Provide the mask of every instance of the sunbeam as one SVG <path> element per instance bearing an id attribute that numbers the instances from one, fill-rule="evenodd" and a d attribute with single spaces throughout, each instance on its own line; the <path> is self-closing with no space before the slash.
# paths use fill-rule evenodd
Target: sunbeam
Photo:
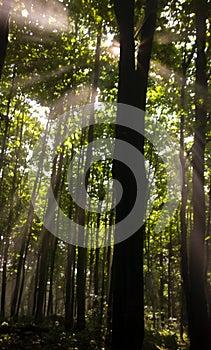
<path id="1" fill-rule="evenodd" d="M 26 1 L 19 3 L 19 2 L 14 5 L 11 12 L 11 20 L 14 20 L 17 24 L 22 26 L 27 25 L 31 30 L 35 29 L 39 29 L 43 30 L 47 33 L 55 31 L 59 32 L 63 32 L 67 31 L 68 27 L 68 16 L 66 7 L 60 2 L 53 0 L 47 0 L 42 2 L 37 0 L 33 1 Z"/>

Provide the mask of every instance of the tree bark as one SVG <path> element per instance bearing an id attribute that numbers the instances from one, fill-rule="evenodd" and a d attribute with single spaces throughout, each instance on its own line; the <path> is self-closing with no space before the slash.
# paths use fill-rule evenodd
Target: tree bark
<path id="1" fill-rule="evenodd" d="M 75 259 L 75 246 L 68 244 L 67 259 L 66 278 L 66 289 L 65 308 L 65 324 L 66 330 L 70 330 L 72 328 L 73 324 L 73 306 L 72 301 L 74 289 L 74 285 L 73 281 L 74 281 L 73 277 L 75 272 L 73 268 Z"/>
<path id="2" fill-rule="evenodd" d="M 145 229 L 143 225 L 139 230 L 128 239 L 114 246 L 112 273 L 113 306 L 112 317 L 112 350 L 128 349 L 141 350 L 144 337 L 144 313 L 143 290 L 143 242 Z M 145 110 L 149 64 L 155 27 L 157 1 L 147 1 L 146 10 L 148 25 L 142 28 L 141 37 L 141 43 L 139 47 L 137 71 L 135 67 L 134 23 L 134 1 L 130 0 L 114 0 L 114 6 L 120 34 L 120 50 L 119 73 L 118 102 L 138 107 Z M 116 222 L 121 221 L 130 211 L 136 197 L 136 190 L 131 180 L 130 173 L 121 164 L 114 161 L 114 165 L 113 169 L 114 177 L 120 181 L 125 192 L 124 197 L 116 208 Z M 117 126 L 116 131 L 116 138 L 121 139 L 132 144 L 143 153 L 144 145 L 144 139 L 142 135 L 135 135 L 128 129 L 126 134 L 123 128 Z M 117 125 L 120 120 L 121 116 L 117 115 Z M 143 120 L 139 122 L 143 125 Z"/>
<path id="3" fill-rule="evenodd" d="M 206 227 L 205 219 L 205 205 L 204 182 L 204 162 L 205 140 L 205 129 L 207 118 L 207 109 L 206 111 L 207 95 L 206 55 L 205 51 L 206 45 L 206 30 L 207 8 L 207 1 L 203 0 L 199 2 L 193 0 L 193 4 L 195 11 L 196 41 L 197 48 L 196 69 L 195 96 L 195 105 L 196 123 L 193 148 L 193 175 L 192 179 L 193 199 L 193 211 L 194 215 L 193 228 L 190 239 L 190 330 L 189 334 L 190 338 L 190 349 L 195 350 L 201 348 L 209 350 L 211 347 L 211 342 L 208 318 L 208 311 L 205 290 L 205 243 L 204 243 Z"/>
<path id="4" fill-rule="evenodd" d="M 8 43 L 9 25 L 9 17 L 11 5 L 11 0 L 3 0 L 2 5 L 0 11 L 0 79 L 1 79 L 3 68 L 5 60 L 7 47 Z"/>

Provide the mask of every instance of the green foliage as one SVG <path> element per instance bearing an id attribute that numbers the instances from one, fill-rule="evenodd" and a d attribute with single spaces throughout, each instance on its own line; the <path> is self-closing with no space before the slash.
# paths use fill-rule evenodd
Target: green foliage
<path id="1" fill-rule="evenodd" d="M 23 349 L 28 349 L 32 348 L 37 350 L 41 349 L 45 349 L 84 350 L 101 350 L 105 348 L 108 350 L 112 349 L 110 343 L 111 343 L 110 339 L 111 333 L 108 338 L 107 328 L 94 325 L 92 320 L 89 320 L 86 330 L 80 331 L 81 332 L 75 331 L 70 333 L 65 331 L 63 327 L 63 319 L 54 317 L 46 320 L 42 327 L 38 327 L 30 323 L 25 322 L 14 325 L 3 326 L 3 334 L 0 336 L 1 348 L 7 350 L 16 348 Z M 188 349 L 188 343 L 181 343 L 178 339 L 177 335 L 173 333 L 165 331 L 160 332 L 150 331 L 146 330 L 145 335 L 143 350 L 184 350 Z"/>
<path id="2" fill-rule="evenodd" d="M 0 87 L 0 141 L 2 151 L 0 161 L 0 204 L 1 214 L 0 227 L 1 231 L 0 252 L 2 263 L 6 244 L 9 240 L 6 277 L 9 296 L 6 305 L 6 315 L 10 314 L 10 305 L 20 262 L 22 268 L 23 296 L 21 300 L 19 313 L 28 315 L 31 323 L 36 274 L 39 267 L 40 249 L 43 237 L 43 225 L 33 211 L 29 224 L 30 200 L 28 185 L 29 159 L 41 132 L 45 131 L 54 120 L 73 106 L 91 102 L 95 69 L 96 37 L 102 32 L 99 69 L 98 96 L 99 101 L 116 102 L 118 87 L 118 58 L 108 46 L 107 40 L 114 35 L 118 40 L 118 30 L 113 9 L 109 1 L 90 0 L 56 1 L 23 1 L 17 0 L 12 11 L 8 51 Z M 194 131 L 196 126 L 195 115 L 194 85 L 196 72 L 195 65 L 195 36 L 193 11 L 190 1 L 160 1 L 161 16 L 158 20 L 152 55 L 147 96 L 147 110 L 179 144 L 181 115 L 184 117 L 184 148 L 186 159 L 186 175 L 187 193 L 186 220 L 189 240 L 193 224 L 192 183 L 192 150 Z M 145 142 L 145 154 L 147 161 L 147 173 L 154 187 L 152 210 L 147 221 L 144 249 L 145 316 L 146 330 L 144 350 L 187 349 L 188 345 L 181 342 L 178 335 L 181 322 L 185 333 L 187 329 L 187 316 L 185 311 L 181 321 L 182 284 L 181 277 L 181 246 L 179 208 L 164 231 L 156 234 L 154 230 L 166 199 L 166 187 L 168 175 L 161 159 L 149 141 Z M 62 315 L 61 319 L 43 320 L 48 332 L 25 331 L 19 327 L 25 327 L 28 321 L 15 325 L 13 331 L 3 334 L 0 339 L 1 349 L 43 349 L 92 350 L 103 349 L 107 340 L 109 349 L 110 334 L 105 325 L 97 327 L 87 312 L 87 327 L 85 331 L 68 333 L 64 329 L 65 291 L 68 273 L 67 268 L 67 258 L 68 244 L 58 241 L 53 259 L 51 255 L 54 243 L 51 238 L 48 248 L 46 306 L 48 302 L 50 284 L 52 282 L 53 307 L 50 313 Z M 86 310 L 99 310 L 101 304 L 103 315 L 101 323 L 105 323 L 109 297 L 112 248 L 106 250 L 100 249 L 98 261 L 96 251 L 88 250 L 86 265 Z M 78 131 L 57 149 L 54 175 L 58 176 L 61 167 L 58 199 L 60 206 L 65 214 L 75 218 L 76 210 L 74 204 L 70 198 L 66 178 L 70 159 L 88 144 L 88 130 Z M 112 174 L 112 161 L 97 161 L 91 166 L 88 178 L 88 192 L 94 198 L 104 199 L 107 183 Z M 208 100 L 208 119 L 206 127 L 205 169 L 204 173 L 207 229 L 205 241 L 208 254 L 211 248 L 210 241 L 210 213 L 209 200 L 211 167 L 210 88 L 210 72 L 207 72 L 209 93 Z M 94 129 L 94 139 L 114 137 L 114 130 L 110 125 L 104 124 Z M 145 2 L 143 7 L 138 0 L 135 12 L 135 26 L 142 24 Z M 187 77 L 185 88 L 184 105 L 181 107 L 181 87 L 184 71 L 183 62 L 189 62 L 186 72 Z M 72 266 L 73 297 L 76 298 L 76 283 L 78 251 Z M 101 217 L 100 229 L 114 219 L 114 212 Z M 211 36 L 207 33 L 206 51 L 208 68 L 211 62 L 210 55 Z M 98 224 L 98 215 L 94 214 L 87 218 L 86 227 Z M 53 171 L 53 164 L 46 164 L 42 171 L 49 176 Z M 94 294 L 93 287 L 97 274 L 98 280 L 98 295 Z M 211 266 L 208 260 L 207 282 L 211 277 Z M 38 174 L 37 178 L 39 187 L 45 178 Z M 42 149 L 41 144 L 36 160 L 39 164 Z M 53 152 L 52 145 L 46 144 L 46 152 Z M 53 281 L 49 280 L 53 270 Z M 24 243 L 24 253 L 20 252 Z M 104 298 L 101 303 L 101 297 L 104 292 Z M 137 46 L 139 38 L 135 38 Z M 93 300 L 97 300 L 98 304 L 94 304 Z"/>

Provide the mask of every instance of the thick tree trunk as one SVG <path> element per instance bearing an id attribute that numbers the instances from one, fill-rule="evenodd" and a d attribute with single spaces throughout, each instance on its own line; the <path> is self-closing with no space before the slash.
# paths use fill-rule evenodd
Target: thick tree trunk
<path id="1" fill-rule="evenodd" d="M 124 350 L 129 349 L 140 350 L 142 346 L 144 334 L 143 319 L 143 307 L 142 303 L 143 295 L 142 272 L 142 239 L 138 231 L 130 238 L 114 246 L 112 273 L 113 307 L 112 305 L 112 350 Z M 135 61 L 134 57 L 135 53 L 134 46 L 134 1 L 114 1 L 115 6 L 115 10 L 120 32 L 120 51 L 119 74 L 119 79 L 118 102 L 131 105 L 135 105 L 135 101 L 134 90 L 136 90 L 135 83 Z M 125 192 L 127 188 L 128 196 L 125 195 L 125 200 L 121 201 L 122 205 L 118 205 L 116 212 L 116 222 L 120 221 L 123 217 L 127 215 L 128 209 L 130 210 L 135 196 L 134 190 L 131 186 L 131 182 L 126 180 L 131 178 L 126 170 L 114 162 L 114 175 L 121 183 Z M 116 138 L 126 140 L 120 128 L 116 127 Z M 130 142 L 131 136 L 128 132 L 126 141 Z"/>
<path id="2" fill-rule="evenodd" d="M 0 77 L 1 79 L 4 64 L 8 42 L 9 26 L 9 17 L 11 5 L 11 0 L 3 0 L 0 10 Z"/>
<path id="3" fill-rule="evenodd" d="M 182 302 L 181 311 L 181 329 L 180 327 L 181 340 L 183 337 L 183 330 L 184 314 L 183 305 L 186 305 L 188 320 L 188 329 L 190 329 L 190 286 L 189 271 L 188 250 L 187 239 L 188 235 L 188 231 L 186 215 L 187 215 L 186 211 L 188 195 L 188 192 L 186 176 L 186 170 L 187 166 L 186 161 L 184 149 L 184 139 L 185 119 L 184 115 L 185 105 L 185 91 L 187 80 L 187 70 L 191 62 L 195 49 L 195 45 L 190 53 L 189 57 L 185 54 L 183 59 L 182 66 L 182 83 L 181 90 L 180 107 L 181 111 L 180 124 L 180 159 L 182 174 L 181 202 L 180 215 L 181 244 L 181 265 L 182 285 L 182 289 L 181 304 Z"/>
<path id="4" fill-rule="evenodd" d="M 144 225 L 139 230 L 128 239 L 114 246 L 114 251 L 112 273 L 113 305 L 112 320 L 112 350 L 127 349 L 141 350 L 144 336 L 144 315 L 143 292 L 143 255 Z M 147 83 L 150 57 L 151 53 L 153 36 L 155 28 L 156 10 L 157 1 L 148 1 L 147 6 L 146 13 L 148 24 L 146 28 L 142 27 L 141 38 L 141 43 L 138 54 L 138 62 L 137 71 L 135 67 L 134 28 L 134 1 L 130 0 L 114 0 L 115 11 L 120 33 L 120 51 L 119 74 L 118 102 L 138 107 L 145 111 Z M 116 222 L 121 221 L 130 211 L 136 197 L 136 191 L 127 168 L 123 167 L 120 163 L 114 162 L 114 176 L 121 182 L 122 186 L 126 192 L 124 198 L 116 208 Z M 116 131 L 116 138 L 121 139 L 132 144 L 143 153 L 144 143 L 144 137 L 135 135 L 129 129 L 126 134 L 123 129 L 117 126 Z M 120 116 L 118 114 L 117 121 L 121 123 Z M 143 120 L 139 123 L 144 124 Z"/>
<path id="5" fill-rule="evenodd" d="M 197 47 L 196 70 L 195 96 L 196 114 L 196 118 L 197 124 L 195 128 L 193 151 L 193 176 L 192 180 L 193 192 L 193 209 L 194 217 L 193 228 L 190 239 L 190 330 L 189 334 L 190 338 L 190 349 L 194 350 L 202 348 L 207 350 L 211 348 L 211 342 L 208 318 L 208 310 L 205 289 L 205 243 L 204 243 L 206 227 L 205 222 L 205 205 L 204 182 L 204 161 L 205 139 L 205 129 L 207 117 L 206 105 L 207 97 L 206 55 L 205 50 L 206 44 L 206 29 L 207 7 L 207 0 L 200 1 L 192 0 L 196 15 L 196 41 Z"/>

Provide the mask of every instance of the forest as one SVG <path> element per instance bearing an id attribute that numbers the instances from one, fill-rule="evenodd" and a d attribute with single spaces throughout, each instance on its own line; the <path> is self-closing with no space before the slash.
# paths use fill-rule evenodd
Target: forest
<path id="1" fill-rule="evenodd" d="M 117 350 L 211 350 L 211 71 L 211 0 L 0 0 L 0 292 L 0 349 Z"/>

